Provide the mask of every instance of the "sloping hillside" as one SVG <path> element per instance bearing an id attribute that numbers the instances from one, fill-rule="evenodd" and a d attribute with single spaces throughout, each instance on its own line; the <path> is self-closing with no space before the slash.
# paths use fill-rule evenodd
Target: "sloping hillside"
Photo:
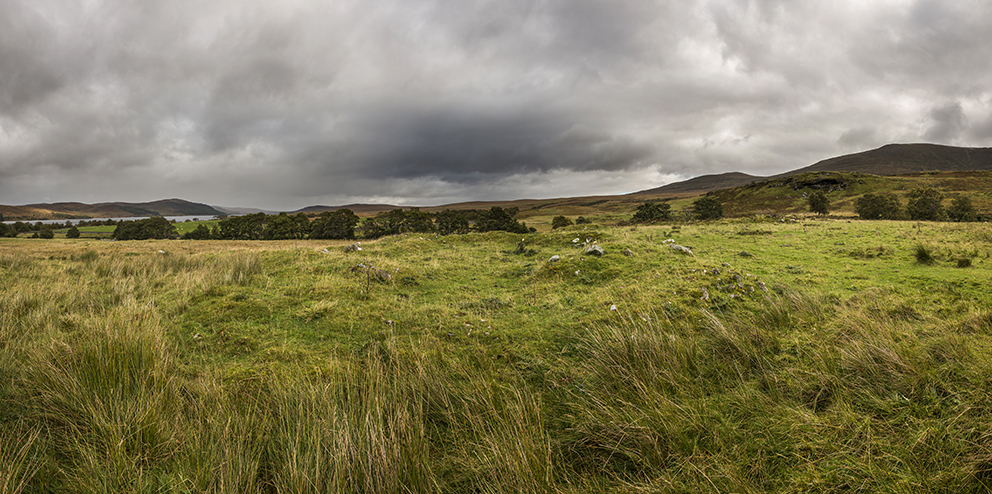
<path id="1" fill-rule="evenodd" d="M 841 214 L 854 214 L 854 200 L 868 193 L 893 193 L 904 205 L 907 200 L 906 195 L 910 190 L 920 187 L 933 187 L 943 191 L 947 204 L 954 195 L 964 195 L 970 198 L 979 212 L 985 215 L 992 213 L 992 171 L 969 171 L 965 172 L 948 172 L 918 173 L 895 176 L 884 176 L 847 172 L 811 172 L 766 180 L 742 186 L 714 191 L 708 194 L 722 202 L 726 216 L 743 216 L 766 213 L 783 214 L 808 212 L 806 197 L 811 193 L 818 190 L 825 192 L 830 202 L 831 212 Z"/>
<path id="2" fill-rule="evenodd" d="M 636 192 L 630 195 L 666 194 L 675 196 L 680 195 L 694 195 L 716 190 L 735 187 L 766 179 L 766 177 L 754 176 L 739 172 L 729 172 L 721 174 L 706 175 L 652 189 Z"/>
<path id="3" fill-rule="evenodd" d="M 206 204 L 195 203 L 179 199 L 169 199 L 145 203 L 114 202 L 94 204 L 87 204 L 75 202 L 65 202 L 46 204 L 33 204 L 21 206 L 0 206 L 0 214 L 3 214 L 5 220 L 79 219 L 84 218 L 141 216 L 154 216 L 219 215 L 224 213 Z"/>
<path id="4" fill-rule="evenodd" d="M 639 192 L 634 194 L 662 194 L 676 196 L 688 194 L 699 194 L 717 190 L 742 186 L 758 181 L 791 176 L 804 173 L 833 171 L 888 176 L 925 172 L 956 172 L 980 170 L 992 170 L 992 148 L 965 148 L 922 143 L 912 144 L 891 144 L 872 150 L 826 159 L 809 166 L 769 177 L 759 177 L 736 172 L 696 177 L 689 180 Z"/>
<path id="5" fill-rule="evenodd" d="M 901 175 L 920 172 L 951 171 L 992 170 L 992 148 L 966 148 L 920 143 L 915 144 L 891 144 L 869 151 L 827 159 L 806 167 L 778 176 L 784 176 L 817 171 L 833 171 L 852 172 L 886 176 Z"/>

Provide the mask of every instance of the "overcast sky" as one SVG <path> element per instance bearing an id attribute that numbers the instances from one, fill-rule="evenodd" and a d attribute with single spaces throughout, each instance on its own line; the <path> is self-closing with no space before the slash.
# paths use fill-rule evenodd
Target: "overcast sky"
<path id="1" fill-rule="evenodd" d="M 147 201 L 175 197 L 215 205 L 294 210 L 305 206 L 376 202 L 428 206 L 471 200 L 563 197 L 634 192 L 701 175 L 734 170 L 766 176 L 896 141 L 987 147 L 992 141 L 992 4 L 986 0 L 797 1 L 789 0 L 280 0 L 0 0 L 0 203 Z"/>

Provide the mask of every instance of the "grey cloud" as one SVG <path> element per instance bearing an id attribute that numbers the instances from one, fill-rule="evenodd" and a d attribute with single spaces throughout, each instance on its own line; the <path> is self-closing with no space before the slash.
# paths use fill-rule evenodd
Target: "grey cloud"
<path id="1" fill-rule="evenodd" d="M 39 194 L 58 196 L 79 183 L 101 200 L 118 200 L 122 190 L 158 197 L 217 196 L 227 204 L 293 209 L 293 201 L 385 199 L 419 204 L 418 196 L 450 201 L 557 190 L 627 191 L 654 186 L 645 180 L 734 170 L 774 174 L 836 155 L 905 138 L 987 146 L 992 135 L 987 82 L 992 79 L 991 6 L 981 0 L 885 2 L 790 2 L 782 0 L 646 2 L 641 0 L 421 0 L 264 2 L 259 0 L 140 2 L 121 0 L 79 2 L 0 0 L 0 192 L 6 201 L 36 202 Z"/>
<path id="2" fill-rule="evenodd" d="M 869 127 L 860 127 L 847 130 L 838 138 L 838 144 L 848 150 L 859 150 L 871 148 L 879 143 L 877 135 L 876 129 Z"/>
<path id="3" fill-rule="evenodd" d="M 967 128 L 967 120 L 960 102 L 951 102 L 944 105 L 933 108 L 928 115 L 932 123 L 923 136 L 928 141 L 940 143 L 954 143 L 963 133 Z"/>
<path id="4" fill-rule="evenodd" d="M 345 130 L 346 135 L 353 134 L 355 139 L 339 143 L 307 158 L 336 171 L 349 167 L 353 176 L 370 177 L 393 177 L 410 179 L 434 177 L 453 182 L 468 183 L 490 180 L 494 177 L 562 170 L 582 171 L 627 169 L 643 163 L 652 153 L 650 147 L 601 129 L 578 122 L 575 117 L 546 110 L 478 108 L 474 111 L 437 109 L 403 111 L 395 107 L 392 112 L 376 113 L 354 124 L 358 127 Z"/>
<path id="5" fill-rule="evenodd" d="M 14 2 L 0 2 L 0 114 L 13 114 L 63 87 L 64 78 L 59 69 L 52 41 L 56 36 L 54 29 L 36 12 L 25 5 Z"/>

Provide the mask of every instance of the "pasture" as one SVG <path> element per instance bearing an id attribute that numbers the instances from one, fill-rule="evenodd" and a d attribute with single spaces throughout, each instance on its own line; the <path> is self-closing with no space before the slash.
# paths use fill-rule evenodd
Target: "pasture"
<path id="1" fill-rule="evenodd" d="M 131 241 L 0 239 L 0 492 L 984 492 L 992 483 L 992 293 L 992 229 L 989 225 L 796 218 L 615 227 L 605 222 L 528 235 L 493 233 L 441 237 L 413 234 L 362 242 L 362 251 L 346 253 L 337 241 Z M 606 250 L 602 257 L 584 253 L 592 242 Z"/>

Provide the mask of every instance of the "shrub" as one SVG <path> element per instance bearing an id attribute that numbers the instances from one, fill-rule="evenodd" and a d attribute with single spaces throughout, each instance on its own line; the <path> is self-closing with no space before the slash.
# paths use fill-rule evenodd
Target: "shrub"
<path id="1" fill-rule="evenodd" d="M 693 205 L 697 218 L 702 220 L 713 219 L 717 219 L 723 217 L 723 210 L 720 201 L 712 197 L 703 197 L 693 202 Z"/>
<path id="2" fill-rule="evenodd" d="M 901 206 L 897 198 L 890 194 L 878 194 L 868 193 L 856 200 L 854 204 L 856 213 L 862 218 L 867 220 L 886 219 L 890 220 L 900 218 L 902 213 Z"/>
<path id="3" fill-rule="evenodd" d="M 671 207 L 669 203 L 648 202 L 638 206 L 637 210 L 632 218 L 632 222 L 640 223 L 662 221 L 666 221 L 670 219 L 670 213 Z"/>
<path id="4" fill-rule="evenodd" d="M 946 215 L 942 205 L 943 195 L 940 191 L 934 188 L 915 188 L 908 194 L 909 200 L 906 208 L 910 219 L 916 220 L 939 221 L 945 219 Z"/>
<path id="5" fill-rule="evenodd" d="M 79 238 L 81 234 L 80 233 L 80 232 L 76 226 L 71 226 L 67 232 L 65 237 L 72 239 Z"/>
<path id="6" fill-rule="evenodd" d="M 928 248 L 921 244 L 917 244 L 914 249 L 914 256 L 917 262 L 921 264 L 931 265 L 935 263 L 936 259 Z"/>
<path id="7" fill-rule="evenodd" d="M 829 213 L 829 200 L 824 192 L 817 190 L 807 198 L 807 201 L 810 211 L 818 214 L 819 215 L 825 215 Z"/>
<path id="8" fill-rule="evenodd" d="M 574 223 L 570 219 L 564 216 L 555 216 L 552 221 L 552 229 L 556 229 L 566 227 L 571 225 Z"/>
<path id="9" fill-rule="evenodd" d="M 947 215 L 952 221 L 963 222 L 971 222 L 979 220 L 977 213 L 969 197 L 963 196 L 958 196 L 953 199 L 951 205 L 946 211 Z"/>

